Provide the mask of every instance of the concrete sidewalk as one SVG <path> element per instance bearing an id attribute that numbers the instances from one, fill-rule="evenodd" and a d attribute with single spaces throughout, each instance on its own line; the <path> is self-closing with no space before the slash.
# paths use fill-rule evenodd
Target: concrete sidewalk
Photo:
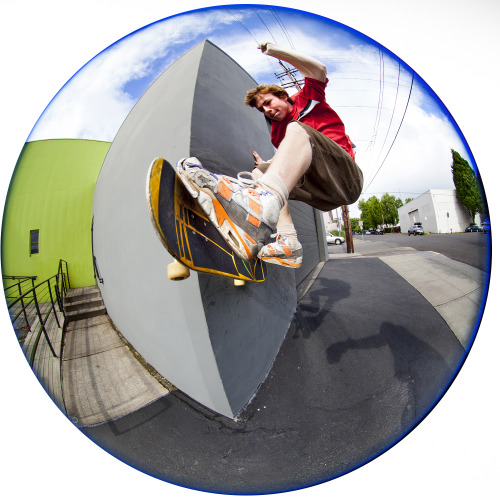
<path id="1" fill-rule="evenodd" d="M 466 264 L 455 261 L 443 255 L 430 252 L 417 252 L 409 255 L 383 256 L 379 258 L 392 268 L 411 285 L 422 294 L 443 318 L 465 348 L 469 349 L 479 318 L 479 313 L 484 302 L 485 286 L 487 282 L 487 274 Z"/>
<path id="2" fill-rule="evenodd" d="M 140 409 L 168 393 L 168 383 L 161 384 L 162 380 L 150 370 L 140 357 L 115 329 L 107 314 L 70 322 L 66 329 L 61 367 L 63 396 L 68 417 L 79 427 L 95 425 L 115 419 Z"/>
<path id="3" fill-rule="evenodd" d="M 465 348 L 469 347 L 479 319 L 479 314 L 484 302 L 485 287 L 488 280 L 487 273 L 464 263 L 456 261 L 436 252 L 426 251 L 418 251 L 410 247 L 396 247 L 383 241 L 363 240 L 356 239 L 354 245 L 355 253 L 347 254 L 344 247 L 339 251 L 334 249 L 328 257 L 335 259 L 365 257 L 379 258 L 394 270 L 420 293 L 436 310 L 443 318 Z"/>

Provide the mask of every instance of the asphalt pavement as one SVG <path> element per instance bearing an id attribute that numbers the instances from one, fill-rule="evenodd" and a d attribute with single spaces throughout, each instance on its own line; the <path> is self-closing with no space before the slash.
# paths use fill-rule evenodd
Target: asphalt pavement
<path id="1" fill-rule="evenodd" d="M 470 233 L 438 234 L 430 234 L 422 236 L 409 236 L 405 234 L 394 234 L 354 236 L 355 249 L 363 253 L 370 252 L 384 251 L 390 248 L 410 247 L 415 250 L 438 252 L 452 259 L 472 266 L 487 272 L 491 265 L 491 234 L 479 232 Z"/>
<path id="2" fill-rule="evenodd" d="M 173 391 L 142 408 L 117 419 L 81 429 L 89 438 L 127 464 L 160 479 L 191 488 L 220 493 L 256 494 L 291 490 L 312 485 L 344 474 L 381 454 L 414 428 L 442 396 L 460 368 L 480 320 L 489 274 L 475 267 L 432 250 L 419 251 L 408 245 L 394 244 L 385 236 L 372 236 L 373 240 L 355 239 L 355 254 L 346 254 L 345 245 L 329 248 L 331 259 L 323 265 L 300 300 L 295 317 L 270 373 L 253 399 L 237 420 L 227 419 L 201 406 L 179 391 Z M 452 320 L 457 310 L 465 314 L 456 325 Z"/>

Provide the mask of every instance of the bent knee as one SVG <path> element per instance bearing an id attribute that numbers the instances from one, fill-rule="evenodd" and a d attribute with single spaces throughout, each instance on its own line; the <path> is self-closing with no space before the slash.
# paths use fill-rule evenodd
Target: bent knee
<path id="1" fill-rule="evenodd" d="M 310 143 L 309 133 L 307 132 L 300 122 L 294 121 L 289 123 L 286 127 L 285 137 L 289 140 L 296 144 L 300 144 L 304 145 Z"/>
<path id="2" fill-rule="evenodd" d="M 307 133 L 299 122 L 295 121 L 291 121 L 286 127 L 286 134 L 300 134 L 307 135 Z"/>

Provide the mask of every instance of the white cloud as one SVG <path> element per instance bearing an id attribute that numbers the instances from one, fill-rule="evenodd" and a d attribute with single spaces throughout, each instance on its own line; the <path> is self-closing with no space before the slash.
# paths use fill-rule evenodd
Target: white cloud
<path id="1" fill-rule="evenodd" d="M 212 12 L 195 13 L 165 20 L 154 24 L 124 39 L 101 53 L 81 69 L 59 92 L 44 112 L 30 135 L 29 140 L 37 140 L 49 138 L 81 138 L 111 141 L 136 100 L 122 90 L 129 80 L 140 78 L 146 74 L 155 60 L 173 54 L 178 46 L 196 39 L 200 34 L 209 31 L 213 26 L 233 22 L 234 18 L 224 11 L 217 10 Z"/>
<path id="2" fill-rule="evenodd" d="M 470 161 L 460 138 L 453 126 L 449 121 L 427 113 L 415 105 L 409 107 L 403 124 L 392 149 L 377 175 L 375 170 L 371 170 L 369 178 L 365 169 L 365 194 L 361 197 L 366 199 L 375 193 L 379 198 L 383 192 L 389 192 L 404 199 L 408 197 L 414 197 L 430 189 L 454 189 L 451 171 L 452 156 L 451 149 L 457 150 L 462 156 Z M 360 158 L 359 163 L 363 168 L 363 162 Z M 382 159 L 375 167 L 380 166 Z"/>

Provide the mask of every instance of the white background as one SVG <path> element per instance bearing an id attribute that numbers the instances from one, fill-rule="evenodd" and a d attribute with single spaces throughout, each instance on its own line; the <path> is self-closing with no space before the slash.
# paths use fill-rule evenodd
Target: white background
<path id="1" fill-rule="evenodd" d="M 292 0 L 273 4 L 310 11 L 341 22 L 380 42 L 411 66 L 433 89 L 452 113 L 470 146 L 485 185 L 493 226 L 498 213 L 497 184 L 499 129 L 496 118 L 500 115 L 498 50 L 500 46 L 500 3 L 496 0 L 420 0 L 413 2 L 402 0 L 310 0 L 304 3 Z M 494 478 L 500 467 L 498 412 L 499 376 L 497 371 L 499 344 L 495 310 L 499 296 L 497 280 L 493 274 L 487 306 L 478 337 L 464 366 L 451 388 L 428 418 L 407 437 L 387 453 L 357 471 L 331 482 L 301 491 L 285 493 L 290 499 L 329 496 L 378 499 L 465 498 L 491 498 L 499 492 Z M 2 111 L 0 117 L 0 197 L 4 201 L 13 169 L 25 141 L 39 116 L 55 94 L 76 71 L 95 55 L 120 38 L 145 25 L 182 11 L 169 2 L 157 0 L 59 0 L 19 0 L 3 3 L 0 12 Z M 47 397 L 32 374 L 19 349 L 5 310 L 2 305 L 0 329 L 0 370 L 1 398 L 0 427 L 2 491 L 21 499 L 37 495 L 42 498 L 140 498 L 157 494 L 164 498 L 204 498 L 208 495 L 163 483 L 128 467 L 98 448 L 72 426 Z M 182 3 L 183 10 L 226 4 L 190 0 Z"/>

